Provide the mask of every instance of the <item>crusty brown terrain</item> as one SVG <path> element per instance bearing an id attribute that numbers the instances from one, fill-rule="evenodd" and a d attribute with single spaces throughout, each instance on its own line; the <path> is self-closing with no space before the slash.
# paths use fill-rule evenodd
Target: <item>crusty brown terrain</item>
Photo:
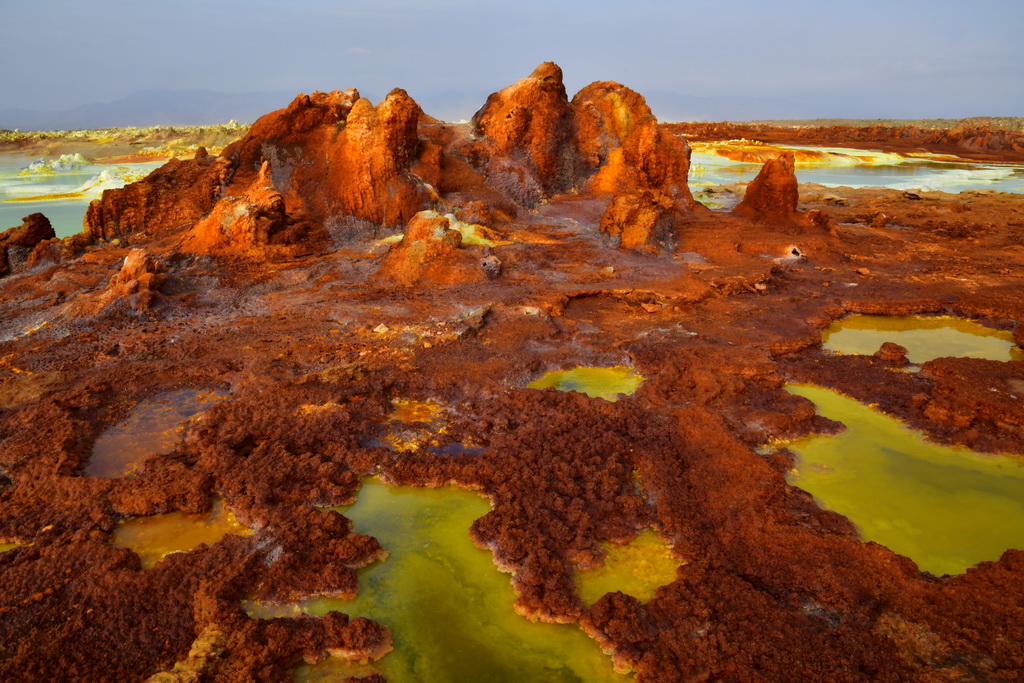
<path id="1" fill-rule="evenodd" d="M 712 122 L 670 123 L 662 124 L 665 129 L 695 141 L 714 141 L 736 139 L 750 139 L 768 143 L 831 146 L 866 149 L 881 149 L 894 152 L 922 152 L 936 154 L 951 154 L 970 160 L 1020 162 L 1024 161 L 1024 134 L 1021 130 L 986 124 L 982 121 L 967 120 L 967 124 L 951 128 L 924 128 L 914 125 L 863 125 L 791 126 L 751 123 Z"/>
<path id="2" fill-rule="evenodd" d="M 338 615 L 260 621 L 247 617 L 240 604 L 247 597 L 283 603 L 318 594 L 354 595 L 357 569 L 382 556 L 381 545 L 323 507 L 352 501 L 367 473 L 394 484 L 477 488 L 494 503 L 470 533 L 512 577 L 520 614 L 551 621 L 578 622 L 641 681 L 1012 681 L 1024 678 L 1024 553 L 1014 549 L 959 576 L 933 577 L 880 545 L 859 542 L 854 526 L 787 483 L 788 453 L 759 454 L 774 439 L 839 429 L 782 387 L 787 380 L 821 383 L 877 404 L 939 440 L 1024 455 L 1024 374 L 1020 363 L 941 358 L 914 374 L 892 373 L 900 354 L 840 357 L 822 352 L 820 331 L 849 312 L 960 314 L 1009 331 L 1024 321 L 1024 207 L 1019 195 L 919 193 L 790 187 L 791 165 L 775 165 L 741 211 L 720 214 L 695 206 L 686 186 L 688 145 L 655 123 L 641 96 L 618 84 L 596 83 L 569 99 L 555 65 L 543 65 L 527 80 L 493 95 L 470 126 L 433 121 L 401 90 L 374 106 L 352 90 L 303 96 L 259 121 L 220 156 L 173 162 L 144 181 L 107 193 L 89 210 L 88 234 L 44 247 L 0 282 L 0 540 L 33 544 L 0 554 L 0 679 L 121 681 L 162 680 L 283 680 L 298 663 L 343 651 L 356 658 L 379 658 L 392 642 L 383 625 Z M 179 387 L 216 388 L 232 394 L 186 428 L 174 452 L 147 459 L 134 476 L 110 480 L 81 474 L 97 437 L 145 399 Z M 648 604 L 615 592 L 587 608 L 573 590 L 573 568 L 601 561 L 601 540 L 625 540 L 648 525 L 661 530 L 685 564 Z M 126 516 L 207 510 L 215 493 L 256 533 L 169 557 L 148 571 L 131 551 L 109 545 L 114 526 Z M 631 363 L 646 379 L 634 396 L 611 403 L 577 394 L 524 388 L 547 369 Z M 398 453 L 383 446 L 395 398 L 443 403 L 451 424 L 435 449 Z M 493 246 L 477 246 L 455 231 L 449 211 L 465 221 L 486 221 Z M 378 240 L 408 224 L 401 242 Z M 636 215 L 649 227 L 629 232 Z"/>

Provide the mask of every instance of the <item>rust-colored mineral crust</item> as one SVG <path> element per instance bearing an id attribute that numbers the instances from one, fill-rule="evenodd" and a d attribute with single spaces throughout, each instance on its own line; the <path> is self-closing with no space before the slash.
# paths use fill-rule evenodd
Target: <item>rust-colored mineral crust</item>
<path id="1" fill-rule="evenodd" d="M 897 344 L 890 342 L 884 342 L 881 346 L 873 355 L 873 357 L 897 366 L 904 366 L 909 364 L 906 348 Z"/>
<path id="2" fill-rule="evenodd" d="M 97 297 L 76 303 L 71 307 L 76 315 L 93 315 L 115 306 L 127 311 L 142 312 L 152 305 L 166 279 L 164 266 L 147 254 L 144 249 L 136 248 L 128 252 L 119 271 L 111 278 L 106 287 Z"/>
<path id="3" fill-rule="evenodd" d="M 284 197 L 274 189 L 269 162 L 264 162 L 259 173 L 245 194 L 240 197 L 225 196 L 218 201 L 210 215 L 197 222 L 183 237 L 181 248 L 182 253 L 228 255 L 243 257 L 264 257 L 270 245 L 322 244 L 327 234 L 321 227 L 318 235 L 314 235 L 308 223 L 286 215 Z"/>
<path id="4" fill-rule="evenodd" d="M 568 102 L 560 68 L 552 63 L 543 63 L 527 78 L 491 95 L 483 108 L 473 117 L 474 130 L 484 141 L 472 154 L 492 185 L 528 208 L 546 198 L 575 189 L 609 193 L 628 193 L 647 189 L 662 192 L 685 211 L 695 208 L 687 182 L 690 150 L 685 140 L 662 131 L 642 95 L 615 82 L 597 82 L 587 85 Z"/>

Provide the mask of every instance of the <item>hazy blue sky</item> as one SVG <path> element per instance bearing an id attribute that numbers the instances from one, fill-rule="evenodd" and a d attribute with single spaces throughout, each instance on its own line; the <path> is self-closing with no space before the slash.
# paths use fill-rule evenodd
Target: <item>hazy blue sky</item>
<path id="1" fill-rule="evenodd" d="M 569 95 L 593 80 L 617 80 L 643 93 L 668 93 L 704 97 L 739 96 L 787 99 L 821 116 L 924 117 L 983 115 L 1024 115 L 1024 0 L 814 0 L 749 0 L 684 2 L 665 0 L 523 0 L 499 2 L 453 0 L 337 2 L 322 0 L 0 0 L 0 53 L 4 66 L 0 90 L 0 108 L 57 109 L 117 99 L 135 91 L 158 88 L 293 92 L 355 87 L 378 98 L 394 87 L 404 87 L 419 102 L 435 101 L 437 95 L 476 98 L 525 76 L 541 61 L 554 60 L 564 68 Z"/>

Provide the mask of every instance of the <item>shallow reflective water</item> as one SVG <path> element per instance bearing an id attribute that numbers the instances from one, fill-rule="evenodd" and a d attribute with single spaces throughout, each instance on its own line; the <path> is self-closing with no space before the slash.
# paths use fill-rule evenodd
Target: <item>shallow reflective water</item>
<path id="1" fill-rule="evenodd" d="M 445 406 L 431 399 L 421 400 L 397 398 L 392 401 L 394 411 L 381 421 L 388 425 L 388 431 L 372 444 L 380 445 L 399 453 L 411 453 L 424 450 L 435 450 L 439 445 L 439 438 L 448 432 L 450 423 Z"/>
<path id="2" fill-rule="evenodd" d="M 28 544 L 15 543 L 0 543 L 0 553 L 6 552 L 14 549 L 20 547 L 24 547 Z"/>
<path id="3" fill-rule="evenodd" d="M 822 334 L 823 348 L 845 354 L 872 355 L 885 342 L 893 342 L 907 348 L 909 361 L 919 364 L 937 358 L 946 356 L 979 358 L 1004 361 L 1013 360 L 1024 360 L 1024 352 L 1014 344 L 1012 333 L 992 329 L 969 320 L 947 317 L 851 315 L 835 322 Z"/>
<path id="4" fill-rule="evenodd" d="M 1007 548 L 1024 549 L 1024 462 L 1003 456 L 977 454 L 965 448 L 940 446 L 926 441 L 921 433 L 909 429 L 898 421 L 832 390 L 804 385 L 789 385 L 786 390 L 814 401 L 820 414 L 846 424 L 847 430 L 835 436 L 812 436 L 786 445 L 799 456 L 787 481 L 813 494 L 822 506 L 846 516 L 856 524 L 864 541 L 874 541 L 914 560 L 922 570 L 938 575 L 960 573 L 983 560 L 997 560 Z"/>
<path id="5" fill-rule="evenodd" d="M 95 443 L 91 457 L 84 470 L 87 475 L 101 477 L 120 477 L 129 474 L 147 457 L 170 452 L 174 447 L 187 423 L 210 407 L 214 403 L 224 399 L 227 395 L 212 391 L 201 391 L 193 389 L 183 389 L 162 394 L 156 397 L 139 403 L 129 418 L 105 431 Z"/>
<path id="6" fill-rule="evenodd" d="M 671 555 L 671 546 L 666 543 L 654 529 L 648 529 L 641 532 L 630 542 L 623 545 L 604 543 L 603 547 L 608 551 L 603 566 L 576 573 L 575 578 L 578 593 L 587 605 L 592 605 L 606 593 L 620 591 L 636 598 L 642 603 L 652 599 L 657 588 L 670 583 L 676 579 L 676 570 L 681 563 Z"/>
<path id="7" fill-rule="evenodd" d="M 787 149 L 806 150 L 837 153 L 834 164 L 797 165 L 796 173 L 799 183 L 816 183 L 830 187 L 881 187 L 904 190 L 916 189 L 954 192 L 991 189 L 1003 192 L 1024 193 L 1024 164 L 990 164 L 915 158 L 901 155 L 851 149 L 788 145 Z M 689 179 L 692 189 L 696 191 L 708 184 L 726 184 L 751 181 L 761 169 L 762 164 L 733 161 L 715 154 L 695 151 L 692 155 Z"/>
<path id="8" fill-rule="evenodd" d="M 441 419 L 445 406 L 433 400 L 394 399 L 392 403 L 394 410 L 386 420 L 390 422 L 399 422 L 404 424 L 419 423 L 430 423 Z"/>
<path id="9" fill-rule="evenodd" d="M 305 612 L 321 616 L 331 610 L 376 620 L 390 627 L 395 649 L 374 665 L 358 665 L 336 658 L 297 670 L 298 681 L 332 680 L 378 671 L 393 683 L 485 681 L 629 681 L 629 677 L 614 673 L 611 659 L 575 625 L 535 623 L 517 615 L 512 608 L 515 597 L 508 577 L 496 569 L 489 551 L 476 548 L 468 533 L 471 523 L 491 510 L 488 502 L 476 493 L 452 487 L 437 489 L 386 486 L 369 480 L 364 484 L 354 505 L 344 511 L 358 532 L 375 536 L 389 553 L 387 559 L 360 571 L 360 595 L 353 601 L 324 598 L 295 606 L 269 607 L 249 602 L 244 605 L 251 615 L 263 618 Z"/>
<path id="10" fill-rule="evenodd" d="M 556 388 L 560 391 L 574 391 L 613 402 L 622 396 L 628 396 L 634 393 L 644 379 L 631 368 L 622 365 L 611 367 L 579 367 L 569 370 L 547 372 L 539 379 L 529 384 L 527 388 L 536 389 Z"/>
<path id="11" fill-rule="evenodd" d="M 233 513 L 225 507 L 222 500 L 217 497 L 210 512 L 205 514 L 186 514 L 178 512 L 142 517 L 136 517 L 119 521 L 110 543 L 116 547 L 131 549 L 141 558 L 143 568 L 151 568 L 170 553 L 186 552 L 202 544 L 212 545 L 227 535 L 249 536 L 254 532 L 238 522 Z"/>
<path id="12" fill-rule="evenodd" d="M 35 212 L 41 212 L 49 218 L 58 237 L 65 237 L 82 231 L 84 215 L 91 200 L 99 198 L 105 189 L 117 188 L 145 177 L 148 173 L 162 165 L 164 161 L 113 165 L 90 163 L 82 157 L 41 158 L 4 155 L 0 159 L 0 230 L 20 225 L 23 217 Z"/>

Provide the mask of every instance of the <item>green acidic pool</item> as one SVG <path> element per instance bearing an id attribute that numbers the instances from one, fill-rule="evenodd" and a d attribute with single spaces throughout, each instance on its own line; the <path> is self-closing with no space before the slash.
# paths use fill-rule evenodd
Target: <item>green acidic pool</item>
<path id="1" fill-rule="evenodd" d="M 0 553 L 6 552 L 14 549 L 20 547 L 24 547 L 29 544 L 15 543 L 16 542 L 6 543 L 0 542 Z"/>
<path id="2" fill-rule="evenodd" d="M 615 402 L 620 396 L 633 394 L 644 379 L 631 368 L 621 365 L 612 367 L 579 367 L 569 370 L 547 372 L 539 379 L 529 384 L 527 388 L 536 389 L 556 388 L 560 391 L 576 391 L 592 397 Z"/>
<path id="3" fill-rule="evenodd" d="M 104 432 L 96 442 L 90 459 L 84 471 L 87 475 L 101 477 L 120 477 L 129 474 L 147 457 L 170 452 L 174 447 L 188 421 L 205 411 L 215 402 L 224 399 L 225 395 L 212 391 L 200 391 L 192 389 L 181 389 L 139 403 L 130 417 Z"/>
<path id="4" fill-rule="evenodd" d="M 143 568 L 151 568 L 170 553 L 186 552 L 204 543 L 209 545 L 218 542 L 227 534 L 243 536 L 252 535 L 252 531 L 237 521 L 233 513 L 225 507 L 220 498 L 214 500 L 211 512 L 204 514 L 187 514 L 176 512 L 150 516 L 129 518 L 118 523 L 110 543 L 116 547 L 129 548 L 141 558 Z"/>
<path id="5" fill-rule="evenodd" d="M 603 544 L 607 553 L 603 566 L 577 573 L 575 578 L 579 595 L 587 605 L 592 605 L 606 593 L 620 591 L 645 602 L 653 598 L 656 589 L 675 580 L 677 567 L 681 564 L 671 555 L 671 546 L 666 543 L 655 530 L 647 529 L 638 534 L 632 541 L 623 545 L 607 543 Z"/>
<path id="6" fill-rule="evenodd" d="M 289 616 L 301 611 L 320 616 L 332 610 L 376 620 L 390 627 L 395 649 L 378 662 L 366 666 L 331 657 L 321 664 L 301 667 L 295 674 L 298 681 L 339 680 L 378 671 L 392 683 L 414 682 L 595 681 L 629 681 L 629 677 L 614 673 L 611 659 L 575 625 L 531 622 L 513 612 L 514 593 L 507 576 L 495 569 L 490 552 L 475 547 L 467 531 L 472 522 L 491 510 L 487 501 L 476 493 L 452 487 L 437 489 L 387 486 L 367 481 L 350 509 L 337 508 L 353 520 L 357 532 L 376 536 L 390 556 L 360 572 L 360 595 L 353 601 L 325 598 L 279 609 L 246 602 L 245 607 L 252 617 Z"/>
<path id="7" fill-rule="evenodd" d="M 873 355 L 884 342 L 893 342 L 907 348 L 909 361 L 919 364 L 937 358 L 946 356 L 979 358 L 1004 361 L 1011 360 L 1024 360 L 1024 353 L 1015 344 L 1011 333 L 992 329 L 969 320 L 950 317 L 930 317 L 909 316 L 899 317 L 864 315 L 853 315 L 837 321 L 823 333 L 823 348 L 845 354 Z"/>
<path id="8" fill-rule="evenodd" d="M 1004 456 L 979 454 L 962 447 L 945 447 L 930 442 L 898 421 L 832 390 L 804 385 L 789 385 L 786 390 L 814 401 L 820 414 L 843 423 L 848 428 L 836 436 L 812 436 L 787 445 L 798 457 L 787 481 L 813 494 L 823 506 L 846 516 L 856 524 L 864 540 L 874 541 L 914 560 L 921 569 L 937 575 L 961 573 L 981 561 L 998 559 L 1009 548 L 1024 549 L 1024 465 Z"/>

